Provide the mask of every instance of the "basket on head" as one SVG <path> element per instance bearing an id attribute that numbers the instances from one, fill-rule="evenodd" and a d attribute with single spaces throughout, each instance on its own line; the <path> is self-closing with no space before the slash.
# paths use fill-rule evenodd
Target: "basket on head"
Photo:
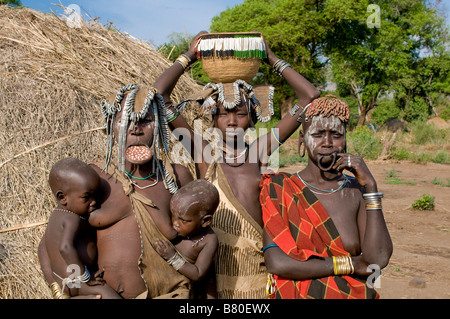
<path id="1" fill-rule="evenodd" d="M 265 45 L 260 32 L 227 32 L 225 33 L 211 33 L 202 37 L 199 43 L 198 50 L 198 58 L 203 59 L 203 69 L 211 80 L 216 83 L 230 83 L 240 79 L 247 82 L 253 79 L 257 73 L 262 59 L 267 57 Z"/>

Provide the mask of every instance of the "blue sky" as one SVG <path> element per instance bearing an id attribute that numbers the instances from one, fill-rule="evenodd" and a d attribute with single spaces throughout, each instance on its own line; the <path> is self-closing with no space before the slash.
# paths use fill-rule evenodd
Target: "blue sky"
<path id="1" fill-rule="evenodd" d="M 139 39 L 150 41 L 156 46 L 168 41 L 168 36 L 175 32 L 194 35 L 203 30 L 208 31 L 212 18 L 228 8 L 241 4 L 245 0 L 21 0 L 22 5 L 46 12 L 53 11 L 58 14 L 63 13 L 63 9 L 53 4 L 60 4 L 67 7 L 74 3 L 80 7 L 83 19 L 87 20 L 87 16 L 100 18 L 100 22 L 104 24 L 111 22 L 122 32 L 126 32 Z M 450 0 L 442 0 L 439 6 L 440 12 L 446 12 L 447 23 L 450 23 Z"/>
<path id="2" fill-rule="evenodd" d="M 233 7 L 244 2 L 244 0 L 120 0 L 21 0 L 22 5 L 44 12 L 51 12 L 52 9 L 56 14 L 63 13 L 63 9 L 53 4 L 60 4 L 67 7 L 74 3 L 81 8 L 83 19 L 87 20 L 86 15 L 93 17 L 99 17 L 101 23 L 105 24 L 111 21 L 122 32 L 126 32 L 137 38 L 150 41 L 157 46 L 162 44 L 168 40 L 168 36 L 174 32 L 185 33 L 194 35 L 203 30 L 208 31 L 210 24 L 212 18 L 229 7 Z"/>

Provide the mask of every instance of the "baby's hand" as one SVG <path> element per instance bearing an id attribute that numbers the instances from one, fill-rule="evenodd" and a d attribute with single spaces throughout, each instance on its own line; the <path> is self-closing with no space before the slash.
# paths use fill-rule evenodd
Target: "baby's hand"
<path id="1" fill-rule="evenodd" d="M 103 286 L 106 282 L 103 278 L 103 276 L 104 270 L 97 270 L 91 277 L 90 282 L 89 280 L 86 284 L 90 286 L 102 285 Z"/>
<path id="2" fill-rule="evenodd" d="M 160 256 L 164 258 L 166 260 L 170 259 L 175 253 L 176 252 L 174 248 L 168 242 L 164 240 L 157 240 L 154 245 L 156 250 Z"/>

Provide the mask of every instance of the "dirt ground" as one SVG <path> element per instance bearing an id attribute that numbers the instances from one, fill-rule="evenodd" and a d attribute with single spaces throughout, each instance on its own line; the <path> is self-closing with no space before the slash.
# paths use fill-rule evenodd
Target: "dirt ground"
<path id="1" fill-rule="evenodd" d="M 450 299 L 450 273 L 449 269 L 450 257 L 450 187 L 442 186 L 450 183 L 450 165 L 429 163 L 424 165 L 407 162 L 395 162 L 391 161 L 373 162 L 368 161 L 367 164 L 377 182 L 379 191 L 384 192 L 383 207 L 385 218 L 394 246 L 394 251 L 389 264 L 381 273 L 379 291 L 381 299 Z M 425 194 L 432 195 L 435 199 L 435 211 L 418 211 L 411 208 L 412 203 Z M 292 165 L 279 170 L 292 173 L 304 167 Z M 393 175 L 400 184 L 388 184 Z M 433 180 L 442 182 L 441 186 L 433 183 Z"/>

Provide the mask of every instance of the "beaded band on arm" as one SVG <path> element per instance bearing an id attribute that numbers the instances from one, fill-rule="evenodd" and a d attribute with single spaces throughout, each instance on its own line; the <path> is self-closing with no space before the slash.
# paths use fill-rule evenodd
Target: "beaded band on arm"
<path id="1" fill-rule="evenodd" d="M 304 107 L 298 116 L 297 120 L 300 124 L 302 122 L 305 114 L 311 104 L 310 102 L 309 104 Z M 296 113 L 301 107 L 296 103 L 291 109 L 289 112 L 289 114 L 293 117 L 294 117 Z"/>
<path id="2" fill-rule="evenodd" d="M 280 140 L 276 133 L 276 129 L 274 128 L 272 128 L 271 131 L 273 136 L 277 142 L 281 145 L 286 141 L 284 141 Z"/>
<path id="3" fill-rule="evenodd" d="M 173 112 L 170 107 L 166 109 L 167 122 L 169 123 L 176 119 L 180 113 L 180 110 L 175 107 L 176 113 Z"/>
<path id="4" fill-rule="evenodd" d="M 279 246 L 275 244 L 272 244 L 268 245 L 262 248 L 262 252 L 263 252 L 269 248 L 273 247 L 277 247 Z"/>

